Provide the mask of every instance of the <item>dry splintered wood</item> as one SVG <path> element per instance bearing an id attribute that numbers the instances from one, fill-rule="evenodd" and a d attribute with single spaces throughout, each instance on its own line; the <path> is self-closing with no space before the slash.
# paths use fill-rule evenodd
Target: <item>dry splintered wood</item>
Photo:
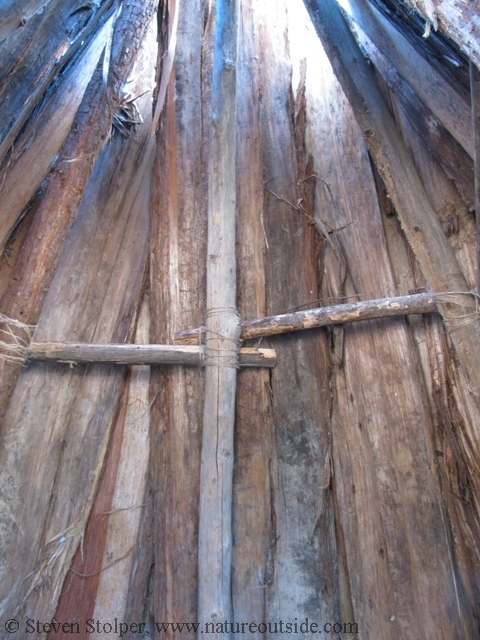
<path id="1" fill-rule="evenodd" d="M 30 345 L 28 352 L 28 360 L 70 363 L 104 363 L 130 365 L 144 365 L 167 364 L 205 366 L 208 362 L 204 348 L 196 346 L 181 346 L 163 345 L 68 343 L 42 342 L 35 342 Z M 276 364 L 276 355 L 274 349 L 241 348 L 238 355 L 239 367 L 262 367 L 273 368 Z"/>
<path id="2" fill-rule="evenodd" d="M 241 322 L 241 339 L 245 340 L 332 325 L 348 323 L 359 321 L 416 314 L 431 313 L 436 311 L 435 295 L 431 293 L 420 293 L 405 296 L 384 298 L 311 309 L 272 316 L 254 320 L 245 321 Z M 175 343 L 180 344 L 192 344 L 197 343 L 204 330 L 204 327 L 198 329 L 179 332 L 175 334 Z"/>

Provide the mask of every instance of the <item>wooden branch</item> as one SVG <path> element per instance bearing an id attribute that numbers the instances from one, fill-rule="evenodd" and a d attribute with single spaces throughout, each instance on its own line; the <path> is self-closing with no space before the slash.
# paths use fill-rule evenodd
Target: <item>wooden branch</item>
<path id="1" fill-rule="evenodd" d="M 199 639 L 212 640 L 212 634 L 204 634 L 206 623 L 215 623 L 220 620 L 232 620 L 231 585 L 233 452 L 236 382 L 236 363 L 238 355 L 240 327 L 236 306 L 236 268 L 235 245 L 236 202 L 236 78 L 239 0 L 217 0 L 212 97 L 212 118 L 209 175 L 207 285 L 207 320 L 206 343 L 207 358 L 200 480 L 198 571 L 198 618 L 200 622 Z M 230 638 L 230 633 L 214 633 L 213 638 Z"/>
<path id="2" fill-rule="evenodd" d="M 434 295 L 430 292 L 410 295 L 357 302 L 305 310 L 241 322 L 241 339 L 244 340 L 321 327 L 365 320 L 435 312 L 436 306 Z M 175 334 L 174 338 L 175 344 L 198 344 L 204 328 L 182 331 Z"/>
<path id="3" fill-rule="evenodd" d="M 480 71 L 471 60 L 470 65 L 470 79 L 471 95 L 474 153 L 474 194 L 476 217 L 476 252 L 477 272 L 476 289 L 478 294 L 480 294 Z"/>
<path id="4" fill-rule="evenodd" d="M 185 346 L 138 344 L 104 344 L 82 343 L 32 342 L 28 351 L 28 359 L 32 361 L 39 361 L 73 363 L 104 363 L 126 365 L 151 365 L 168 364 L 206 366 L 205 348 L 197 346 Z M 244 367 L 262 367 L 273 368 L 276 364 L 276 355 L 274 349 L 264 349 L 242 348 L 239 352 L 239 366 Z"/>

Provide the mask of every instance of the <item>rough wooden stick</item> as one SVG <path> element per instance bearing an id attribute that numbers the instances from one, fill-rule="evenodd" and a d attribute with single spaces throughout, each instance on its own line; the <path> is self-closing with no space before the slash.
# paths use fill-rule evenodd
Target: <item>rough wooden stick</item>
<path id="1" fill-rule="evenodd" d="M 200 481 L 199 528 L 198 619 L 200 623 L 198 638 L 208 640 L 231 637 L 229 633 L 210 633 L 219 621 L 232 620 L 231 584 L 233 444 L 236 383 L 236 362 L 238 355 L 240 327 L 236 306 L 235 226 L 236 210 L 236 93 L 237 33 L 239 0 L 217 0 L 212 97 L 212 118 L 209 175 L 207 287 L 207 320 L 206 343 L 207 357 Z"/>
<path id="2" fill-rule="evenodd" d="M 421 293 L 404 296 L 378 299 L 344 304 L 305 310 L 241 322 L 241 339 L 245 340 L 320 327 L 354 322 L 364 320 L 436 312 L 436 305 L 433 293 Z M 204 328 L 177 332 L 174 337 L 176 344 L 197 344 Z"/>
<path id="3" fill-rule="evenodd" d="M 113 344 L 34 342 L 28 347 L 28 359 L 34 361 L 42 361 L 74 363 L 102 363 L 132 365 L 176 364 L 181 365 L 206 366 L 205 348 L 196 346 L 183 346 L 140 344 Z M 241 348 L 239 352 L 239 367 L 262 367 L 273 368 L 276 364 L 276 355 L 274 349 Z"/>
<path id="4" fill-rule="evenodd" d="M 471 60 L 470 63 L 470 79 L 471 95 L 472 115 L 474 146 L 474 193 L 476 217 L 476 247 L 477 269 L 477 279 L 476 284 L 477 294 L 480 294 L 480 71 Z"/>

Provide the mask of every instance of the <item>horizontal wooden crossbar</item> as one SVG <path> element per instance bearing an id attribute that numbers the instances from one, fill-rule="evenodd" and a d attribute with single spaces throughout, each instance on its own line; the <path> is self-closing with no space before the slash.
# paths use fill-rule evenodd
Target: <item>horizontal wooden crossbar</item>
<path id="1" fill-rule="evenodd" d="M 342 324 L 365 320 L 416 314 L 430 313 L 436 311 L 435 295 L 431 293 L 421 293 L 404 296 L 385 298 L 311 309 L 295 312 L 266 317 L 261 319 L 241 321 L 241 339 L 245 340 L 269 336 L 330 325 Z M 177 345 L 197 344 L 202 341 L 202 334 L 205 328 L 201 327 L 193 330 L 187 330 L 175 333 L 174 341 Z"/>
<path id="2" fill-rule="evenodd" d="M 422 293 L 316 308 L 241 322 L 241 340 L 247 340 L 332 325 L 344 324 L 359 321 L 437 312 L 437 303 L 460 304 L 475 307 L 471 319 L 478 320 L 479 316 L 476 310 L 476 302 L 468 292 L 436 294 L 432 293 Z M 107 363 L 129 365 L 142 364 L 207 366 L 211 362 L 217 362 L 222 356 L 218 354 L 207 355 L 207 349 L 198 342 L 204 343 L 205 327 L 178 332 L 174 335 L 175 345 L 73 343 L 51 342 L 33 342 L 27 347 L 18 347 L 22 352 L 26 350 L 27 360 L 75 363 Z M 276 352 L 272 349 L 241 348 L 239 352 L 239 367 L 263 367 L 272 368 L 276 366 Z"/>
<path id="3" fill-rule="evenodd" d="M 31 342 L 28 351 L 28 360 L 73 363 L 105 363 L 131 365 L 181 365 L 204 366 L 208 364 L 208 359 L 205 348 L 197 346 L 120 344 L 71 343 L 49 342 Z M 239 352 L 239 366 L 244 367 L 262 367 L 273 368 L 276 364 L 276 352 L 272 349 L 241 348 Z"/>

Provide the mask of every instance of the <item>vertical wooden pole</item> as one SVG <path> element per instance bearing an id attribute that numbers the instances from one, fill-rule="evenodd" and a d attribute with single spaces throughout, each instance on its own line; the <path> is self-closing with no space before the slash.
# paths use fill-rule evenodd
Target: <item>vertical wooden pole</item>
<path id="1" fill-rule="evenodd" d="M 474 189 L 476 220 L 476 256 L 477 268 L 476 291 L 480 296 L 480 71 L 472 61 L 470 61 L 470 76 L 471 98 L 474 150 Z"/>
<path id="2" fill-rule="evenodd" d="M 231 635 L 223 623 L 232 621 L 231 586 L 233 440 L 236 380 L 240 331 L 240 325 L 236 307 L 236 269 L 235 246 L 236 192 L 236 81 L 238 10 L 239 0 L 217 0 L 212 97 L 212 120 L 209 177 L 207 284 L 206 360 L 205 398 L 200 483 L 198 620 L 201 624 L 197 638 L 227 638 Z"/>

